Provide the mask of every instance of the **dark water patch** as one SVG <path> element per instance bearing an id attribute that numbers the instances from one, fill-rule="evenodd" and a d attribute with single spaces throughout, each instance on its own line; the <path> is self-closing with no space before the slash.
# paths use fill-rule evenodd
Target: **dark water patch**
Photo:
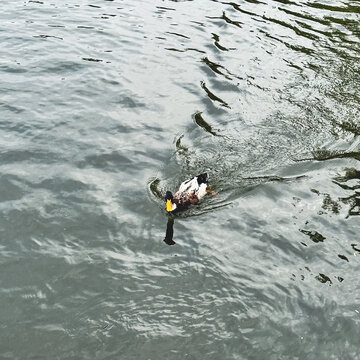
<path id="1" fill-rule="evenodd" d="M 203 81 L 201 81 L 201 86 L 205 91 L 207 95 L 212 101 L 217 102 L 218 102 L 223 106 L 230 109 L 230 107 L 227 103 L 217 96 L 210 91 L 205 84 L 205 82 Z"/>
<path id="2" fill-rule="evenodd" d="M 304 22 L 299 20 L 295 20 L 296 24 L 307 30 L 309 30 L 313 32 L 315 32 L 324 36 L 329 37 L 331 36 L 331 33 L 329 31 L 325 31 L 318 29 L 317 29 L 310 25 Z"/>
<path id="3" fill-rule="evenodd" d="M 30 186 L 35 189 L 44 189 L 49 190 L 55 193 L 67 192 L 67 193 L 83 191 L 88 189 L 88 185 L 87 185 L 82 182 L 78 180 L 65 178 L 61 178 L 57 177 L 58 178 L 48 178 L 41 181 L 37 183 L 34 183 Z"/>
<path id="4" fill-rule="evenodd" d="M 232 80 L 232 78 L 226 74 L 219 70 L 220 69 L 222 69 L 230 75 L 232 75 L 225 67 L 221 65 L 211 61 L 206 57 L 204 57 L 201 61 L 207 65 L 214 73 L 224 76 L 227 80 Z"/>
<path id="5" fill-rule="evenodd" d="M 326 275 L 321 273 L 318 273 L 320 274 L 316 276 L 315 279 L 322 283 L 329 283 L 329 287 L 332 283 L 332 282 L 330 278 Z"/>
<path id="6" fill-rule="evenodd" d="M 19 74 L 21 73 L 25 73 L 29 70 L 19 64 L 18 62 L 18 66 L 10 65 L 2 65 L 0 66 L 0 70 L 9 73 Z"/>
<path id="7" fill-rule="evenodd" d="M 64 38 L 51 35 L 42 34 L 33 36 L 35 38 L 40 38 L 44 39 L 53 38 L 61 40 L 64 40 L 62 39 Z"/>
<path id="8" fill-rule="evenodd" d="M 2 107 L 2 108 L 11 112 L 17 113 L 18 114 L 26 110 L 17 106 L 15 106 L 8 104 L 0 102 L 0 107 Z"/>
<path id="9" fill-rule="evenodd" d="M 15 150 L 11 150 L 4 152 L 0 152 L 0 159 L 2 164 L 6 164 L 26 162 L 40 162 L 45 161 L 51 163 L 57 161 L 59 158 L 59 154 L 46 150 L 40 150 L 34 149 L 30 150 L 20 149 Z"/>
<path id="10" fill-rule="evenodd" d="M 189 39 L 191 38 L 185 35 L 174 32 L 165 32 L 168 34 L 174 35 L 182 38 Z"/>
<path id="11" fill-rule="evenodd" d="M 78 25 L 77 28 L 80 29 L 95 29 L 95 27 L 91 26 Z"/>
<path id="12" fill-rule="evenodd" d="M 322 209 L 331 211 L 333 213 L 338 215 L 340 212 L 341 206 L 337 201 L 333 200 L 329 194 L 324 194 Z"/>
<path id="13" fill-rule="evenodd" d="M 228 51 L 232 49 L 227 48 L 219 43 L 219 35 L 218 35 L 214 33 L 212 33 L 212 37 L 214 40 L 214 44 L 219 50 L 224 51 Z"/>
<path id="14" fill-rule="evenodd" d="M 281 11 L 285 12 L 286 14 L 294 16 L 297 18 L 299 18 L 311 21 L 312 22 L 318 23 L 322 25 L 328 26 L 330 25 L 330 21 L 323 18 L 320 18 L 313 15 L 315 14 L 310 14 L 298 12 L 285 8 L 279 7 L 278 9 Z M 326 34 L 330 35 L 330 32 L 326 32 Z"/>
<path id="15" fill-rule="evenodd" d="M 189 22 L 196 24 L 196 25 L 200 25 L 201 27 L 205 27 L 206 25 L 202 22 L 198 21 L 194 21 L 192 20 Z"/>
<path id="16" fill-rule="evenodd" d="M 339 126 L 344 130 L 348 132 L 350 132 L 354 134 L 355 136 L 359 136 L 360 134 L 360 124 L 358 124 L 353 121 L 345 121 L 339 124 Z"/>
<path id="17" fill-rule="evenodd" d="M 303 69 L 301 67 L 295 64 L 288 60 L 284 59 L 283 59 L 288 65 L 290 67 L 296 68 L 294 69 L 301 71 L 302 73 Z"/>
<path id="18" fill-rule="evenodd" d="M 194 120 L 196 124 L 207 132 L 214 136 L 219 136 L 217 133 L 213 131 L 211 126 L 204 120 L 201 114 L 203 113 L 199 112 L 198 112 L 193 115 Z"/>
<path id="19" fill-rule="evenodd" d="M 266 3 L 258 0 L 245 0 L 245 2 L 252 4 L 259 5 L 261 4 L 266 5 Z"/>
<path id="20" fill-rule="evenodd" d="M 116 101 L 117 104 L 119 104 L 124 108 L 134 109 L 141 108 L 146 108 L 147 106 L 145 103 L 135 98 L 135 96 L 129 96 L 125 95 L 120 98 L 119 97 Z"/>
<path id="21" fill-rule="evenodd" d="M 344 255 L 339 254 L 338 256 L 339 258 L 348 262 L 349 262 L 349 259 Z"/>
<path id="22" fill-rule="evenodd" d="M 185 50 L 178 49 L 174 48 L 165 48 L 165 50 L 176 52 L 185 52 Z"/>
<path id="23" fill-rule="evenodd" d="M 344 204 L 349 205 L 349 208 L 348 213 L 346 218 L 348 218 L 352 216 L 360 216 L 360 195 L 358 192 L 354 192 L 356 193 L 349 196 L 340 198 L 338 199 L 344 203 Z"/>
<path id="24" fill-rule="evenodd" d="M 316 243 L 323 242 L 326 238 L 322 235 L 316 231 L 311 231 L 299 229 L 299 231 L 310 237 L 311 240 Z"/>
<path id="25" fill-rule="evenodd" d="M 308 55 L 312 55 L 314 52 L 314 50 L 301 45 L 295 45 L 288 42 L 270 34 L 261 29 L 260 28 L 259 32 L 264 34 L 265 36 L 269 38 L 277 41 L 284 45 L 291 50 L 302 53 Z"/>
<path id="26" fill-rule="evenodd" d="M 250 75 L 250 77 L 248 74 L 247 79 L 247 83 L 250 85 L 255 87 L 264 92 L 267 91 L 271 91 L 271 89 L 270 88 L 266 88 L 261 86 L 254 81 L 252 81 L 256 79 L 254 77 Z"/>
<path id="27" fill-rule="evenodd" d="M 197 52 L 201 54 L 206 54 L 206 53 L 205 51 L 194 48 L 186 48 L 185 51 L 192 51 Z"/>
<path id="28" fill-rule="evenodd" d="M 232 2 L 228 3 L 228 5 L 232 6 L 234 9 L 244 14 L 252 16 L 258 17 L 259 15 L 253 12 L 248 11 L 243 9 L 240 5 Z"/>
<path id="29" fill-rule="evenodd" d="M 231 19 L 227 16 L 226 17 L 225 10 L 222 15 L 221 19 L 225 20 L 225 22 L 229 24 L 234 25 L 239 28 L 241 28 L 243 23 L 239 22 L 240 21 L 235 21 Z"/>
<path id="30" fill-rule="evenodd" d="M 176 11 L 176 9 L 167 7 L 160 6 L 156 6 L 157 9 L 165 10 Z"/>
<path id="31" fill-rule="evenodd" d="M 339 184 L 341 183 L 345 183 L 352 180 L 360 180 L 360 170 L 358 170 L 355 168 L 348 168 L 346 169 L 345 170 L 345 174 L 341 176 L 340 175 L 334 178 L 336 184 L 337 184 L 340 186 L 344 186 L 344 184 Z M 356 186 L 352 187 L 347 185 L 345 189 L 355 190 L 358 187 Z"/>
<path id="32" fill-rule="evenodd" d="M 155 197 L 159 199 L 164 200 L 164 195 L 159 188 L 160 183 L 160 179 L 156 178 L 154 179 L 149 181 L 149 187 L 150 191 Z"/>
<path id="33" fill-rule="evenodd" d="M 334 159 L 351 158 L 356 160 L 360 160 L 360 153 L 356 151 L 352 151 L 348 152 L 339 150 L 334 150 L 320 149 L 312 152 L 313 156 L 312 158 L 307 158 L 296 160 L 299 161 L 308 161 L 310 160 L 325 161 Z"/>
<path id="34" fill-rule="evenodd" d="M 83 57 L 82 60 L 90 62 L 101 62 L 104 60 L 95 58 L 88 57 L 90 58 Z"/>
<path id="35" fill-rule="evenodd" d="M 51 61 L 44 63 L 43 63 L 41 67 L 35 67 L 30 70 L 40 73 L 53 73 L 61 75 L 68 75 L 69 73 L 73 73 L 82 70 L 85 66 L 79 62 L 64 60 L 60 60 L 58 61 Z"/>
<path id="36" fill-rule="evenodd" d="M 265 182 L 289 182 L 301 180 L 307 177 L 304 175 L 299 175 L 301 176 L 290 177 L 270 176 L 265 176 L 247 177 L 242 180 L 246 180 L 250 185 L 257 185 L 262 184 Z"/>
<path id="37" fill-rule="evenodd" d="M 3 174 L 1 175 L 0 176 L 0 202 L 4 202 L 21 199 L 27 191 L 27 186 L 23 183 L 22 179 L 16 176 L 7 174 Z"/>
<path id="38" fill-rule="evenodd" d="M 207 53 L 206 52 L 198 49 L 192 48 L 179 49 L 173 48 L 165 48 L 165 50 L 167 50 L 177 52 L 182 52 L 193 51 L 203 54 Z"/>
<path id="39" fill-rule="evenodd" d="M 314 8 L 323 10 L 327 10 L 336 13 L 336 12 L 345 13 L 353 13 L 357 14 L 360 13 L 360 7 L 358 6 L 353 5 L 349 4 L 346 6 L 338 6 L 330 5 L 322 3 L 307 2 L 306 5 L 307 6 Z"/>
<path id="40" fill-rule="evenodd" d="M 213 20 L 223 20 L 225 23 L 236 26 L 236 27 L 241 28 L 242 23 L 238 21 L 235 21 L 231 19 L 226 15 L 225 11 L 223 11 L 222 16 L 219 17 L 215 16 L 206 16 L 206 18 Z"/>
<path id="41" fill-rule="evenodd" d="M 105 84 L 113 86 L 118 86 L 121 84 L 118 81 L 113 79 L 108 79 L 104 78 L 100 80 L 103 81 Z"/>
<path id="42" fill-rule="evenodd" d="M 316 35 L 301 30 L 293 25 L 292 25 L 281 20 L 275 19 L 276 18 L 271 18 L 264 16 L 262 18 L 267 21 L 269 21 L 279 25 L 286 28 L 290 29 L 294 31 L 296 35 L 302 36 L 306 38 L 314 41 L 318 40 L 319 37 Z"/>

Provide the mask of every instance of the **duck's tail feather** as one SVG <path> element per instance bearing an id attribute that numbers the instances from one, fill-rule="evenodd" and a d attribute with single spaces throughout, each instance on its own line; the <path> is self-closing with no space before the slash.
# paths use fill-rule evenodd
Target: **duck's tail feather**
<path id="1" fill-rule="evenodd" d="M 201 174 L 196 176 L 199 186 L 200 185 L 204 183 L 207 184 L 208 180 L 208 175 L 207 173 L 203 173 Z"/>

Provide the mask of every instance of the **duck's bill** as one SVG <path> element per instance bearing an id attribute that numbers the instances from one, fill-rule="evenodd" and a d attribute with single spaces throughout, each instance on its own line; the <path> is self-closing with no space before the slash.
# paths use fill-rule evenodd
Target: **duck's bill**
<path id="1" fill-rule="evenodd" d="M 166 208 L 168 212 L 170 212 L 174 209 L 173 208 L 171 200 L 167 200 L 166 204 Z"/>

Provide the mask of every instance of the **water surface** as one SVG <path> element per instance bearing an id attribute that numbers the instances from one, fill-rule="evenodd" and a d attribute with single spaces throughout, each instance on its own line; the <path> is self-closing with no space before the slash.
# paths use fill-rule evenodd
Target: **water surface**
<path id="1" fill-rule="evenodd" d="M 360 47 L 359 2 L 315 0 L 169 1 L 86 0 L 67 2 L 55 0 L 10 1 L 0 10 L 1 64 L 0 228 L 1 232 L 0 287 L 0 357 L 4 359 L 193 359 L 358 359 L 360 330 L 359 281 L 360 150 L 359 135 Z M 174 247 L 163 242 L 168 221 L 162 197 L 167 189 L 174 191 L 183 180 L 206 170 L 210 176 L 210 186 L 216 193 L 174 220 Z"/>

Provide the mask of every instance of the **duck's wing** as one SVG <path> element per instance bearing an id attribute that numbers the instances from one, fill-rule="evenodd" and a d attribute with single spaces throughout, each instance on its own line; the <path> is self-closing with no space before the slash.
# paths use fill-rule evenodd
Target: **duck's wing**
<path id="1" fill-rule="evenodd" d="M 196 193 L 196 195 L 198 199 L 199 200 L 206 195 L 207 184 L 205 183 L 201 183 L 203 184 L 200 184 L 199 188 Z"/>
<path id="2" fill-rule="evenodd" d="M 194 178 L 187 180 L 182 183 L 179 188 L 178 193 L 188 193 L 194 191 L 198 191 L 199 187 L 198 180 L 197 182 L 197 177 L 194 177 Z"/>

